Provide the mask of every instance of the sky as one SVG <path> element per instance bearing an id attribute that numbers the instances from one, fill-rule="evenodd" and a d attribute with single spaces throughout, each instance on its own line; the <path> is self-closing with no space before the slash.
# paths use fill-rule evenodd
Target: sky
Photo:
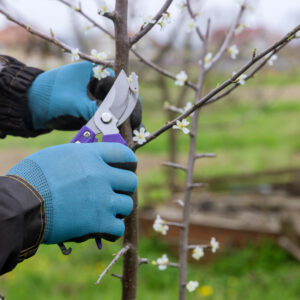
<path id="1" fill-rule="evenodd" d="M 15 1 L 1 0 L 7 3 L 7 9 L 13 16 L 17 16 L 22 20 L 48 33 L 50 26 L 54 32 L 60 36 L 67 37 L 70 33 L 70 23 L 71 11 L 62 5 L 56 0 L 13 0 Z M 248 0 L 251 8 L 246 15 L 245 22 L 249 27 L 255 27 L 264 26 L 271 30 L 275 30 L 282 34 L 287 32 L 300 22 L 300 0 Z M 212 17 L 213 28 L 230 25 L 238 10 L 238 0 L 193 0 L 196 5 L 200 3 L 202 17 L 203 21 L 208 15 Z M 149 1 L 143 0 L 128 0 L 132 3 L 136 3 L 138 14 L 135 26 L 138 30 L 143 20 L 143 16 L 155 14 L 164 1 L 160 0 L 153 0 Z M 104 0 L 81 0 L 83 9 L 101 22 L 101 17 L 96 14 L 97 9 Z M 176 18 L 180 12 L 177 5 L 178 0 L 175 0 L 170 9 L 171 16 Z M 2 16 L 0 16 L 0 28 L 4 28 L 8 21 Z M 108 7 L 113 4 L 114 0 L 107 0 Z M 157 35 L 160 33 L 158 27 L 152 34 Z M 89 24 L 86 22 L 82 22 L 83 26 Z M 72 3 L 78 3 L 76 0 Z"/>

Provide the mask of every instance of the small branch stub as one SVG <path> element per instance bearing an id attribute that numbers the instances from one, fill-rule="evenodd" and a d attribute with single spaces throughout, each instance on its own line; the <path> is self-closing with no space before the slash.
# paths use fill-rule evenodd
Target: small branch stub
<path id="1" fill-rule="evenodd" d="M 163 162 L 162 164 L 167 167 L 171 167 L 173 168 L 182 170 L 186 172 L 187 170 L 188 169 L 184 166 L 180 164 L 171 162 Z"/>
<path id="2" fill-rule="evenodd" d="M 139 258 L 138 263 L 140 265 L 144 264 L 148 264 L 149 262 L 150 261 L 146 258 Z"/>
<path id="3" fill-rule="evenodd" d="M 165 221 L 167 222 L 163 223 L 169 226 L 172 226 L 180 228 L 184 228 L 185 227 L 183 223 L 175 222 Z"/>
<path id="4" fill-rule="evenodd" d="M 195 159 L 208 158 L 215 158 L 216 156 L 216 154 L 212 153 L 203 153 L 195 155 Z"/>

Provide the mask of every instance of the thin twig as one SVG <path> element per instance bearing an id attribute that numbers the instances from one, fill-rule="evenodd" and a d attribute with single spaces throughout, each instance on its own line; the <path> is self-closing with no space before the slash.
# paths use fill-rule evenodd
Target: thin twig
<path id="1" fill-rule="evenodd" d="M 172 226 L 182 228 L 184 228 L 184 224 L 176 222 L 172 222 L 166 221 L 163 223 L 169 226 Z"/>
<path id="2" fill-rule="evenodd" d="M 20 21 L 17 20 L 11 16 L 8 12 L 1 8 L 0 9 L 0 14 L 1 14 L 7 17 L 7 19 L 18 25 L 23 28 L 30 33 L 50 42 L 58 46 L 66 52 L 71 53 L 72 49 L 73 48 L 69 46 L 60 41 L 54 37 L 54 35 L 49 36 L 42 33 L 36 30 L 31 28 L 31 26 L 25 24 Z M 94 63 L 102 65 L 108 67 L 112 67 L 113 65 L 113 61 L 109 61 L 105 60 L 105 61 L 94 58 L 93 57 L 82 52 L 77 53 L 82 59 L 90 61 Z"/>
<path id="3" fill-rule="evenodd" d="M 122 248 L 116 255 L 109 265 L 106 268 L 99 276 L 95 284 L 98 285 L 103 277 L 111 268 L 118 260 L 121 256 L 125 254 L 130 248 L 130 245 L 128 244 Z"/>
<path id="4" fill-rule="evenodd" d="M 139 266 L 140 265 L 144 264 L 148 264 L 149 262 L 150 261 L 146 258 L 139 258 L 138 261 Z"/>
<path id="5" fill-rule="evenodd" d="M 175 75 L 168 71 L 162 68 L 146 58 L 141 54 L 134 49 L 134 47 L 131 47 L 130 51 L 143 63 L 148 66 L 165 76 L 170 78 L 174 80 L 176 80 L 176 75 Z M 102 26 L 98 23 L 95 21 L 81 9 L 76 9 L 75 11 L 77 12 L 90 22 L 94 25 L 93 26 L 97 28 L 102 31 L 108 35 L 113 39 L 115 39 L 115 36 Z M 187 80 L 184 84 L 194 90 L 196 90 L 196 85 L 188 81 Z M 64 0 L 56 0 L 63 4 L 71 8 L 74 8 L 71 4 Z"/>
<path id="6" fill-rule="evenodd" d="M 121 275 L 115 274 L 111 274 L 111 276 L 112 276 L 121 280 L 122 280 L 123 277 Z"/>
<path id="7" fill-rule="evenodd" d="M 233 76 L 225 81 L 220 85 L 201 98 L 194 106 L 185 112 L 157 130 L 149 136 L 144 144 L 135 144 L 132 148 L 137 149 L 143 146 L 159 136 L 174 125 L 175 125 L 177 120 L 181 120 L 185 118 L 201 107 L 216 95 L 222 91 L 227 87 L 236 81 L 239 77 L 242 74 L 250 68 L 257 62 L 261 59 L 268 55 L 278 48 L 286 45 L 294 38 L 296 33 L 300 30 L 300 25 L 299 25 L 277 42 L 258 55 L 244 66 Z"/>
<path id="8" fill-rule="evenodd" d="M 169 167 L 170 167 L 182 170 L 186 172 L 187 170 L 188 169 L 184 166 L 180 164 L 171 162 L 163 162 L 162 165 Z"/>
<path id="9" fill-rule="evenodd" d="M 198 247 L 205 249 L 206 248 L 211 248 L 211 246 L 210 245 L 202 244 L 204 245 L 198 244 L 200 245 L 188 245 L 188 247 L 186 248 L 190 249 L 194 249 Z"/>
<path id="10" fill-rule="evenodd" d="M 264 67 L 271 57 L 271 56 L 275 54 L 282 49 L 285 45 L 284 43 L 283 45 L 282 45 L 276 49 L 255 68 L 245 79 L 245 81 L 246 81 L 254 77 L 257 72 Z M 207 102 L 205 105 L 211 104 L 228 95 L 232 92 L 238 87 L 241 85 L 239 83 L 235 83 L 234 85 L 222 93 L 221 92 L 218 96 L 214 97 L 208 101 Z"/>
<path id="11" fill-rule="evenodd" d="M 163 75 L 168 77 L 174 80 L 176 80 L 176 76 L 170 72 L 162 68 L 151 61 L 147 59 L 138 52 L 135 49 L 131 48 L 131 52 L 135 54 L 135 56 L 139 58 L 139 60 L 145 64 Z M 188 81 L 185 81 L 184 84 L 194 90 L 196 90 L 196 85 Z"/>
<path id="12" fill-rule="evenodd" d="M 195 159 L 206 158 L 215 158 L 216 156 L 216 154 L 212 153 L 203 153 L 195 155 Z"/>
<path id="13" fill-rule="evenodd" d="M 236 28 L 239 24 L 242 17 L 246 8 L 245 4 L 243 4 L 240 9 L 235 22 L 233 23 L 224 40 L 219 50 L 213 58 L 212 57 L 210 68 L 220 59 L 228 47 L 231 40 L 234 34 Z"/>
<path id="14" fill-rule="evenodd" d="M 186 6 L 189 14 L 194 21 L 196 22 L 196 19 L 198 15 L 193 12 L 191 5 L 190 0 L 187 0 L 186 2 Z M 196 27 L 196 32 L 198 35 L 201 41 L 204 41 L 205 39 L 205 38 L 198 25 Z"/>
<path id="15" fill-rule="evenodd" d="M 173 1 L 174 0 L 166 0 L 164 4 L 157 14 L 153 17 L 153 20 L 156 22 L 150 23 L 149 23 L 145 26 L 142 27 L 141 30 L 132 37 L 130 39 L 130 44 L 131 46 L 135 44 L 136 43 L 152 29 L 160 19 L 162 16 L 168 9 Z"/>
<path id="16" fill-rule="evenodd" d="M 193 183 L 189 185 L 189 188 L 193 189 L 194 188 L 198 188 L 202 187 L 206 185 L 205 183 Z"/>
<path id="17" fill-rule="evenodd" d="M 168 262 L 168 266 L 175 268 L 179 268 L 179 264 L 178 263 L 174 263 L 170 262 L 169 264 Z"/>
<path id="18" fill-rule="evenodd" d="M 94 20 L 88 15 L 80 8 L 81 9 L 75 9 L 75 11 L 81 15 L 91 23 L 92 23 L 94 27 L 96 27 L 105 33 L 113 39 L 114 39 L 114 35 L 111 33 L 106 29 Z M 73 5 L 68 2 L 64 0 L 56 0 L 59 2 L 71 8 L 72 9 L 74 8 Z"/>
<path id="19" fill-rule="evenodd" d="M 101 15 L 113 21 L 114 23 L 116 19 L 116 13 L 114 12 L 107 12 Z"/>

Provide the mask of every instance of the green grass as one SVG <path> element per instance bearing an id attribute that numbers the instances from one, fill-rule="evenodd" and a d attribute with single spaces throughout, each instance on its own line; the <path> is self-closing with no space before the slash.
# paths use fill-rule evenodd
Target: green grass
<path id="1" fill-rule="evenodd" d="M 73 253 L 67 257 L 63 256 L 59 251 L 57 246 L 41 246 L 37 254 L 32 258 L 22 263 L 12 272 L 0 279 L 0 292 L 5 293 L 8 299 L 29 299 L 33 300 L 48 299 L 52 300 L 74 299 L 120 299 L 121 286 L 117 279 L 107 275 L 98 286 L 93 285 L 97 278 L 111 259 L 114 252 L 118 251 L 120 244 L 105 243 L 103 251 L 98 251 L 93 241 L 79 245 L 74 245 Z M 300 265 L 290 258 L 286 253 L 270 242 L 265 242 L 259 246 L 250 245 L 240 250 L 231 250 L 218 255 L 216 261 L 209 263 L 191 261 L 188 273 L 188 280 L 198 280 L 201 286 L 196 292 L 188 295 L 188 299 L 197 299 L 226 300 L 232 299 L 255 300 L 259 299 L 270 300 L 280 299 L 291 300 L 299 299 L 300 287 Z M 156 299 L 160 300 L 177 299 L 177 289 L 178 273 L 177 269 L 169 268 L 165 271 L 159 271 L 156 266 L 151 264 L 141 266 L 139 273 L 139 282 L 138 299 L 149 300 Z M 148 239 L 142 238 L 140 244 L 140 257 L 148 257 L 150 261 L 155 260 L 165 252 L 172 261 L 177 261 L 168 247 L 157 239 Z M 200 291 L 203 285 L 210 287 L 213 292 L 211 296 L 204 298 Z M 111 271 L 117 274 L 121 273 L 121 262 L 118 262 Z"/>

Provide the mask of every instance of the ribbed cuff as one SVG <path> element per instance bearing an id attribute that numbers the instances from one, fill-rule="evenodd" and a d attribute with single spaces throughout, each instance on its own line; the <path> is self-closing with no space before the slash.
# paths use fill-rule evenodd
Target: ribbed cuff
<path id="1" fill-rule="evenodd" d="M 22 178 L 28 182 L 37 190 L 44 200 L 45 205 L 46 219 L 46 225 L 44 234 L 42 242 L 47 243 L 48 238 L 51 234 L 52 227 L 53 221 L 53 210 L 52 197 L 50 189 L 45 176 L 40 167 L 33 161 L 29 159 L 25 159 L 19 163 L 10 170 L 6 175 L 14 175 Z"/>

